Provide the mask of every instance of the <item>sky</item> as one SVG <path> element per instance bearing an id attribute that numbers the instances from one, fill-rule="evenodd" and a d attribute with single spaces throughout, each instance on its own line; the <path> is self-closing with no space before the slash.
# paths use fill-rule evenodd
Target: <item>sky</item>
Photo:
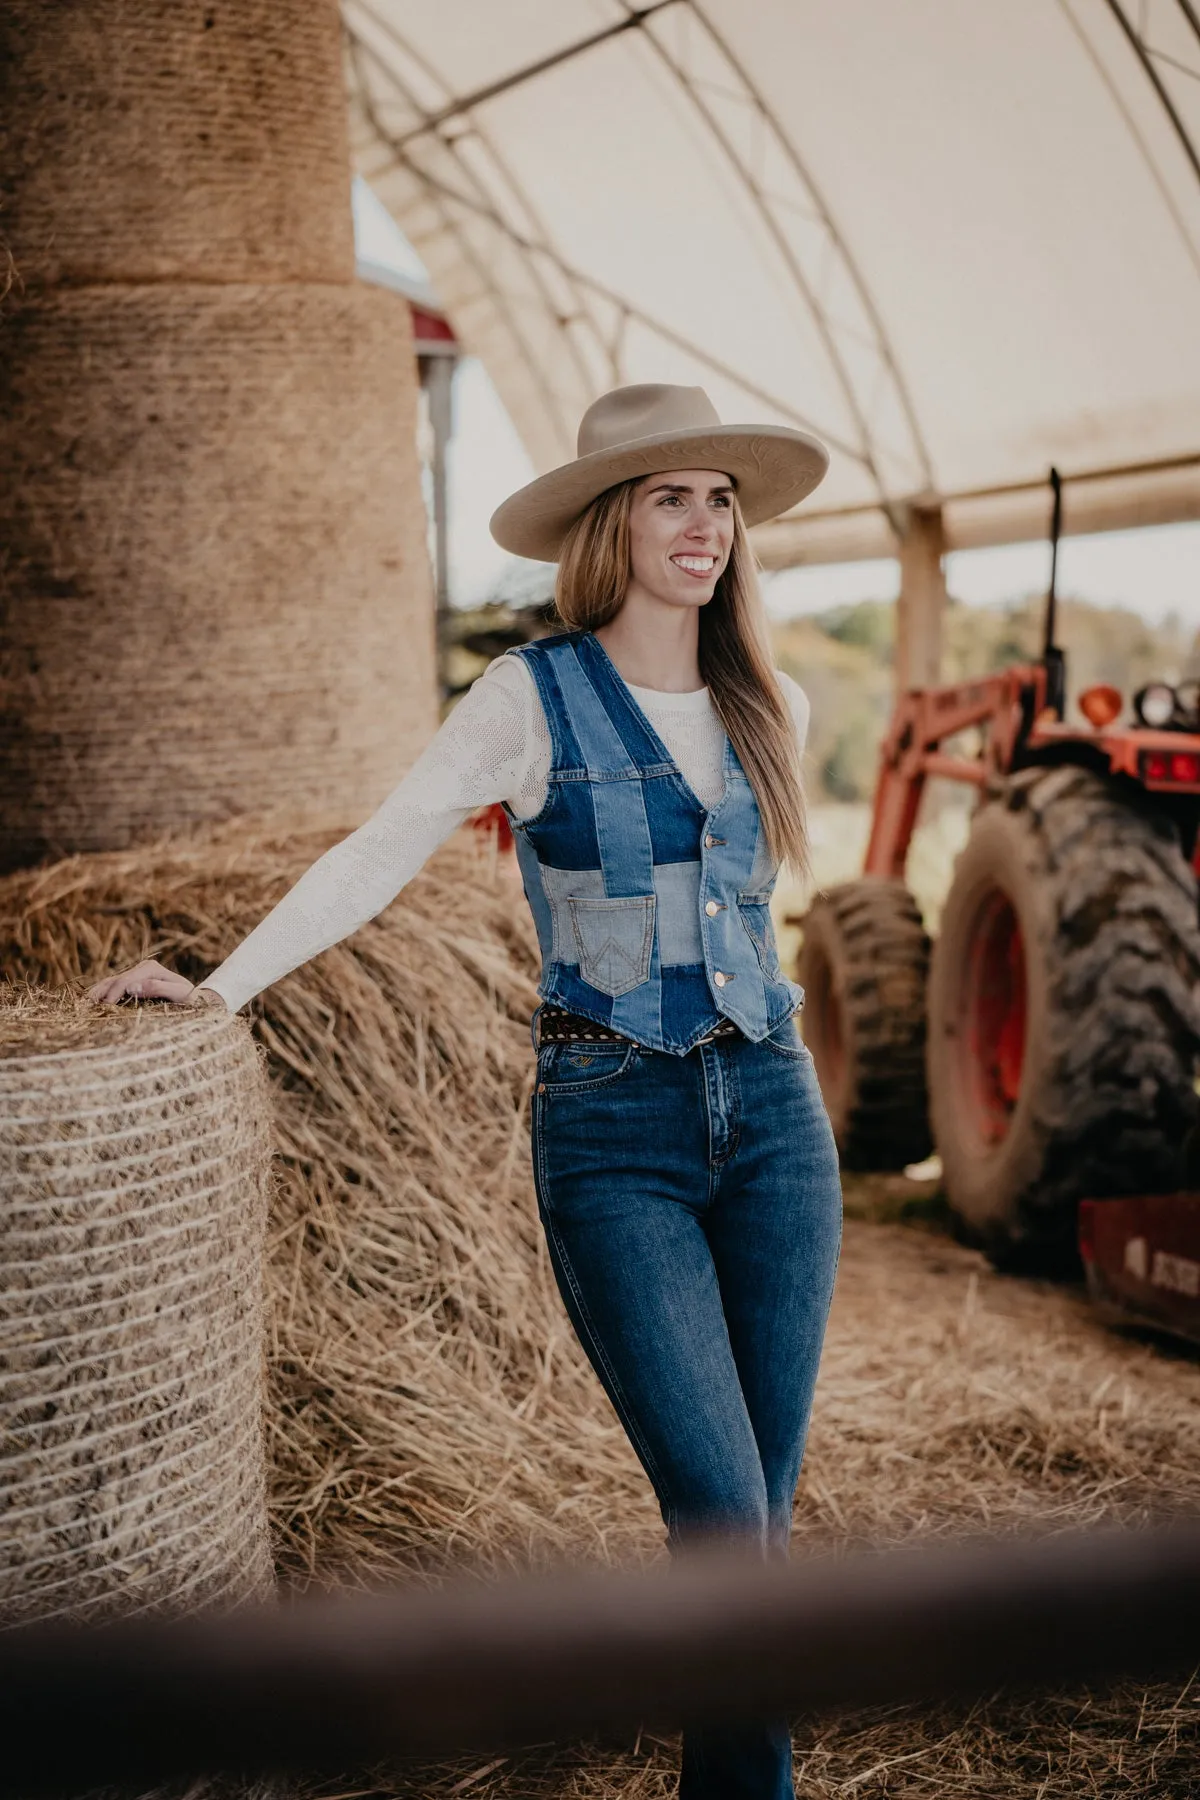
<path id="1" fill-rule="evenodd" d="M 455 430 L 448 460 L 451 598 L 459 606 L 478 605 L 517 564 L 490 539 L 487 521 L 501 501 L 535 474 L 532 465 L 479 360 L 465 357 L 457 369 L 454 400 Z M 1200 632 L 1200 523 L 1065 538 L 1060 548 L 1059 593 L 1103 606 L 1124 606 L 1157 623 L 1174 614 L 1187 626 Z M 892 559 L 789 570 L 768 576 L 764 585 L 768 610 L 784 618 L 862 599 L 894 599 L 898 589 L 898 564 Z M 966 604 L 988 606 L 1045 591 L 1049 572 L 1049 549 L 1044 542 L 951 553 L 945 561 L 949 593 Z M 419 260 L 388 213 L 360 179 L 354 193 L 356 244 L 360 260 L 393 267 L 417 283 L 428 280 Z"/>

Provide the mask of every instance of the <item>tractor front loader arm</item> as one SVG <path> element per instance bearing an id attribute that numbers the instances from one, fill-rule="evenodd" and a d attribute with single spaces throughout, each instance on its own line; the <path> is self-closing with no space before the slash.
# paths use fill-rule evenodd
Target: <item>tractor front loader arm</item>
<path id="1" fill-rule="evenodd" d="M 926 780 L 932 776 L 967 782 L 980 787 L 1012 769 L 1020 741 L 1040 714 L 1045 703 L 1046 671 L 1041 664 L 1013 667 L 987 678 L 937 689 L 911 690 L 899 698 L 881 749 L 871 831 L 863 873 L 886 879 L 903 879 L 906 860 Z M 942 743 L 968 727 L 987 726 L 985 751 L 981 757 L 958 756 L 941 751 Z"/>

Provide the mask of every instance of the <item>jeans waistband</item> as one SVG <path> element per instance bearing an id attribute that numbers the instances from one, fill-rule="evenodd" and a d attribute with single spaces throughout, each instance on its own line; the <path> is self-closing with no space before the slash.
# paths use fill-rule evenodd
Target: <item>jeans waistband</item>
<path id="1" fill-rule="evenodd" d="M 574 1042 L 613 1042 L 624 1044 L 636 1041 L 606 1026 L 546 1001 L 538 1009 L 531 1022 L 531 1034 L 535 1049 L 547 1044 Z M 743 1035 L 731 1020 L 722 1018 L 713 1030 L 697 1041 L 698 1045 L 729 1037 L 739 1037 Z"/>

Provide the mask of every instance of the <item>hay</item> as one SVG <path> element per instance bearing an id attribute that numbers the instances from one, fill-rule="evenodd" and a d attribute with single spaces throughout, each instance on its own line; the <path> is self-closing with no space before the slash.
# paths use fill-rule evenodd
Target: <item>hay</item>
<path id="1" fill-rule="evenodd" d="M 263 1379 L 262 1246 L 266 1221 L 269 1145 L 265 1082 L 245 1023 L 210 1014 L 142 1012 L 105 1015 L 71 998 L 0 992 L 0 1615 L 6 1621 L 231 1604 L 263 1596 L 271 1586 L 261 1415 Z"/>
<path id="2" fill-rule="evenodd" d="M 406 303 L 381 289 L 331 285 L 261 287 L 165 284 L 64 290 L 36 295 L 7 322 L 0 381 L 0 672 L 5 698 L 0 725 L 0 868 L 17 867 L 74 849 L 114 848 L 201 820 L 275 811 L 303 820 L 357 821 L 382 800 L 435 727 L 433 614 L 424 511 L 414 447 L 417 384 Z"/>
<path id="3" fill-rule="evenodd" d="M 495 1568 L 570 1551 L 613 1556 L 656 1551 L 660 1534 L 654 1503 L 562 1315 L 532 1202 L 525 1109 L 534 1070 L 527 1021 L 536 1002 L 534 938 L 523 896 L 476 834 L 463 833 L 380 919 L 271 990 L 255 1008 L 255 1028 L 270 1057 L 280 1169 L 269 1247 L 272 1507 L 282 1572 L 292 1582 L 406 1573 L 465 1557 Z M 80 858 L 0 881 L 0 963 L 47 983 L 80 982 L 152 953 L 194 976 L 212 969 L 324 845 L 324 837 L 272 840 L 235 826 L 191 848 Z"/>
<path id="4" fill-rule="evenodd" d="M 527 1165 L 525 1112 L 532 1068 L 527 1029 L 536 959 L 524 900 L 489 850 L 464 833 L 376 923 L 268 992 L 254 1014 L 271 1062 L 282 1169 L 268 1263 L 274 1359 L 269 1418 L 273 1506 L 283 1579 L 299 1585 L 391 1573 L 427 1577 L 450 1560 L 497 1568 L 569 1554 L 625 1560 L 658 1556 L 662 1529 L 647 1485 L 569 1330 L 545 1263 Z M 1194 1504 L 1200 1473 L 1197 1365 L 1102 1328 L 1076 1292 L 1004 1280 L 943 1236 L 851 1218 L 795 1520 L 800 1547 L 895 1542 L 922 1535 L 1141 1520 Z M 1184 1796 L 1200 1790 L 1195 1691 L 1165 1687 L 992 1702 L 970 1710 L 917 1707 L 798 1724 L 799 1792 L 808 1800 L 945 1793 L 963 1797 Z M 160 954 L 192 976 L 208 971 L 322 847 L 319 837 L 280 841 L 238 826 L 174 848 L 82 858 L 0 880 L 0 960 L 47 983 L 81 982 L 147 954 Z M 674 1746 L 646 1737 L 634 1746 L 472 1761 L 374 1778 L 381 1793 L 661 1800 L 674 1791 Z"/>
<path id="5" fill-rule="evenodd" d="M 354 263 L 349 197 L 349 155 L 336 0 L 239 0 L 234 6 L 195 0 L 7 0 L 0 10 L 0 220 L 27 287 L 36 283 L 180 280 L 229 281 L 349 281 Z"/>

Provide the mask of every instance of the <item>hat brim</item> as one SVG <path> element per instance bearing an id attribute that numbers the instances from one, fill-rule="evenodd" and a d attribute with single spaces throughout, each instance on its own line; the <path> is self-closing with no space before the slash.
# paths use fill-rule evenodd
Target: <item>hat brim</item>
<path id="1" fill-rule="evenodd" d="M 816 488 L 828 469 L 828 452 L 819 439 L 793 428 L 767 425 L 721 425 L 684 429 L 590 454 L 539 477 L 505 500 L 490 519 L 493 539 L 513 554 L 541 561 L 556 562 L 568 530 L 596 497 L 621 482 L 675 469 L 713 469 L 729 475 L 735 484 L 740 508 L 747 525 L 758 524 L 791 508 Z"/>

